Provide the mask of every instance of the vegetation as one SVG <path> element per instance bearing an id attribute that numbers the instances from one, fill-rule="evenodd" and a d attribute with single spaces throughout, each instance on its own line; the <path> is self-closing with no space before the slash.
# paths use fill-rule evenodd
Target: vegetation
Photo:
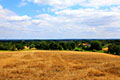
<path id="1" fill-rule="evenodd" d="M 119 46 L 115 44 L 112 44 L 108 46 L 108 52 L 112 54 L 119 55 L 120 55 L 120 46 Z"/>
<path id="2" fill-rule="evenodd" d="M 93 41 L 92 40 L 90 49 L 102 50 L 100 49 L 102 49 L 102 45 L 100 41 Z"/>
<path id="3" fill-rule="evenodd" d="M 0 41 L 0 50 L 7 50 L 14 51 L 26 49 L 27 46 L 28 49 L 32 49 L 47 50 L 69 50 L 82 51 L 86 51 L 101 52 L 113 54 L 118 55 L 120 55 L 120 40 L 59 40 L 61 41 L 57 40 L 49 40 L 43 41 L 35 40 L 37 41 L 33 40 L 22 40 L 24 41 L 17 40 L 11 41 L 7 40 L 9 41 L 2 40 L 4 41 Z M 104 48 L 106 49 L 103 49 Z"/>

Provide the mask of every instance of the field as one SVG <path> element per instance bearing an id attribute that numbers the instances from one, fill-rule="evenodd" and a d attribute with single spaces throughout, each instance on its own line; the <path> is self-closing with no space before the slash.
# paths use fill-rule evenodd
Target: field
<path id="1" fill-rule="evenodd" d="M 108 54 L 93 52 L 86 52 L 68 51 L 45 51 L 34 50 L 32 51 L 17 51 L 13 52 L 1 51 L 0 54 L 0 80 L 120 80 L 120 56 L 117 56 Z"/>

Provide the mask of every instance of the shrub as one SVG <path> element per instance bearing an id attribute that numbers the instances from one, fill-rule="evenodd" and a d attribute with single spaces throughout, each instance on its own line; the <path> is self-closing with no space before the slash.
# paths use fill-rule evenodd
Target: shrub
<path id="1" fill-rule="evenodd" d="M 75 51 L 80 51 L 80 49 L 76 48 Z"/>
<path id="2" fill-rule="evenodd" d="M 78 51 L 85 51 L 82 49 L 80 50 Z"/>
<path id="3" fill-rule="evenodd" d="M 104 53 L 109 53 L 108 50 L 104 50 Z"/>
<path id="4" fill-rule="evenodd" d="M 96 52 L 98 50 L 94 49 L 93 48 L 92 52 Z"/>

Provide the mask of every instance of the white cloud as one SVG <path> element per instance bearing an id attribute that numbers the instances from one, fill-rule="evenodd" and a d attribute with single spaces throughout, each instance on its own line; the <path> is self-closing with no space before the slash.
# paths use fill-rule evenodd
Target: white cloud
<path id="1" fill-rule="evenodd" d="M 27 5 L 27 4 L 28 3 L 22 2 L 17 6 L 20 7 Z"/>
<path id="2" fill-rule="evenodd" d="M 80 3 L 80 5 L 85 6 L 93 7 L 97 7 L 104 6 L 102 7 L 107 6 L 116 5 L 120 5 L 120 0 L 87 0 L 89 1 L 85 0 L 88 2 Z"/>
<path id="3" fill-rule="evenodd" d="M 114 37 L 115 38 L 120 37 L 118 34 L 119 32 L 116 30 L 110 33 L 110 29 L 113 28 L 120 28 L 119 24 L 120 22 L 120 18 L 119 20 L 120 15 L 119 10 L 115 10 L 115 9 L 110 11 L 106 11 L 98 9 L 94 9 L 88 8 L 86 9 L 79 9 L 73 10 L 67 9 L 59 11 L 57 11 L 55 12 L 56 16 L 52 16 L 48 14 L 42 14 L 35 16 L 36 20 L 33 20 L 34 26 L 36 26 L 40 28 L 44 31 L 44 30 L 48 30 L 52 32 L 56 32 L 56 34 L 60 34 L 65 36 L 64 37 L 68 38 L 69 37 L 77 37 L 81 38 L 79 37 L 85 38 L 83 37 L 90 38 L 88 37 L 93 38 L 110 38 Z M 114 35 L 116 36 L 113 36 Z"/>
<path id="4" fill-rule="evenodd" d="M 32 2 L 36 4 L 42 4 L 49 5 L 53 7 L 55 8 L 53 10 L 63 9 L 68 7 L 76 5 L 76 4 L 84 2 L 86 0 L 23 0 L 25 1 Z"/>
<path id="5" fill-rule="evenodd" d="M 54 8 L 52 10 L 54 11 L 59 9 L 63 9 L 73 6 L 78 5 L 86 7 L 92 7 L 97 8 L 106 6 L 119 5 L 120 5 L 120 0 L 23 0 L 25 1 L 32 2 L 36 4 L 41 4 L 39 5 L 43 4 L 52 6 Z"/>
<path id="6" fill-rule="evenodd" d="M 20 16 L 19 16 L 15 13 L 7 9 L 4 9 L 0 4 L 0 27 L 5 28 L 7 30 L 11 29 L 16 30 L 21 30 L 25 28 L 26 27 L 30 26 L 31 24 L 30 19 L 32 18 L 26 15 Z"/>
<path id="7" fill-rule="evenodd" d="M 116 28 L 120 29 L 119 22 L 120 24 L 120 18 L 119 20 L 120 14 L 120 8 L 119 6 L 115 7 L 110 7 L 110 10 L 101 9 L 98 7 L 102 6 L 119 5 L 119 2 L 120 1 L 116 0 L 117 1 L 109 0 L 110 1 L 106 0 L 87 0 L 89 1 L 83 0 L 22 0 L 23 2 L 26 1 L 33 2 L 33 3 L 49 5 L 53 7 L 52 9 L 56 15 L 44 14 L 37 15 L 33 18 L 30 17 L 26 15 L 20 16 L 11 11 L 7 9 L 4 9 L 1 5 L 0 8 L 0 27 L 4 30 L 0 32 L 5 32 L 4 27 L 7 31 L 8 28 L 8 33 L 9 33 L 11 29 L 22 32 L 22 34 L 25 33 L 25 35 L 31 36 L 32 35 L 37 37 L 38 36 L 41 38 L 82 38 L 105 38 L 120 37 L 118 34 L 120 34 L 120 32 L 115 29 L 114 31 L 110 30 L 112 28 Z M 79 5 L 87 7 L 85 9 L 79 8 L 81 9 L 65 9 L 72 6 L 74 6 L 75 5 Z M 46 9 L 45 12 L 49 12 L 50 10 L 51 9 Z M 19 35 L 16 31 L 15 33 Z M 93 7 L 94 8 L 89 8 L 89 7 Z M 61 9 L 63 10 L 58 10 Z M 11 33 L 13 33 L 12 31 Z M 111 31 L 113 32 L 110 32 Z"/>
<path id="8" fill-rule="evenodd" d="M 3 9 L 3 8 L 0 4 L 0 18 L 4 18 L 4 17 L 12 15 L 10 16 L 15 15 L 17 15 L 15 13 L 7 9 Z"/>
<path id="9" fill-rule="evenodd" d="M 24 20 L 22 21 L 29 20 L 32 18 L 26 15 L 23 16 L 13 16 L 7 17 L 7 20 L 12 21 L 21 21 Z"/>

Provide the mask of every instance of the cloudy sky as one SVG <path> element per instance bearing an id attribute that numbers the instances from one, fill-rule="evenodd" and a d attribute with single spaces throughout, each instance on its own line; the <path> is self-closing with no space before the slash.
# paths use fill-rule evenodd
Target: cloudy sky
<path id="1" fill-rule="evenodd" d="M 120 0 L 0 0 L 0 39 L 97 39 L 120 38 Z"/>

